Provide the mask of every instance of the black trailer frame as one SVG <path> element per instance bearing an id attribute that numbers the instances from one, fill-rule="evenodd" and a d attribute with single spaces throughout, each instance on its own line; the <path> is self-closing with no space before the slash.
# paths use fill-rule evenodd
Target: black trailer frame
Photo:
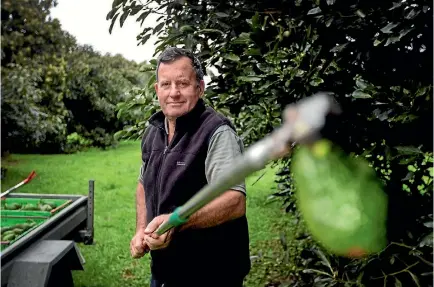
<path id="1" fill-rule="evenodd" d="M 94 180 L 89 180 L 89 191 L 87 196 L 82 195 L 11 193 L 7 197 L 17 198 L 65 199 L 73 201 L 69 205 L 2 251 L 0 258 L 1 262 L 1 287 L 28 287 L 74 286 L 72 276 L 72 270 L 84 270 L 83 265 L 85 261 L 76 243 L 82 243 L 92 246 L 94 237 Z"/>

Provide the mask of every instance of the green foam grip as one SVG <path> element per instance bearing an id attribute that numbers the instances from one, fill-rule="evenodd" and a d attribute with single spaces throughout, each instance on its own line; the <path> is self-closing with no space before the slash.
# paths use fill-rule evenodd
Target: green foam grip
<path id="1" fill-rule="evenodd" d="M 187 222 L 189 220 L 187 219 L 181 219 L 181 217 L 179 215 L 179 207 L 175 209 L 169 218 L 168 223 L 176 227 L 177 226 L 181 225 Z"/>

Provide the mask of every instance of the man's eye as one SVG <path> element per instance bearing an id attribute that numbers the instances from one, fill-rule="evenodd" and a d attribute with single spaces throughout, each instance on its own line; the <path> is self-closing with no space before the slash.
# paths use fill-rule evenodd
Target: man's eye
<path id="1" fill-rule="evenodd" d="M 165 82 L 160 85 L 164 86 L 168 86 L 170 84 L 166 82 Z"/>

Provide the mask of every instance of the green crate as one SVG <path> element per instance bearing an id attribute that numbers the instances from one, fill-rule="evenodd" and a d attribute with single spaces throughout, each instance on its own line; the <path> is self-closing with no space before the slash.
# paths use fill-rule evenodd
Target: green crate
<path id="1" fill-rule="evenodd" d="M 43 217 L 47 218 L 52 216 L 67 206 L 72 202 L 71 200 L 59 199 L 48 199 L 26 198 L 7 198 L 1 200 L 1 216 L 15 216 L 38 217 Z M 50 211 L 32 210 L 22 210 L 24 209 L 9 210 L 5 209 L 5 206 L 15 204 L 21 205 L 21 208 L 26 205 L 29 204 L 36 206 L 40 203 L 43 204 L 49 204 L 54 206 L 55 208 Z"/>
<path id="2" fill-rule="evenodd" d="M 49 219 L 41 218 L 36 218 L 16 217 L 1 217 L 1 226 L 0 228 L 9 227 L 17 224 L 21 224 L 25 223 L 34 222 L 38 224 L 39 225 L 43 223 Z"/>
<path id="3" fill-rule="evenodd" d="M 8 247 L 10 245 L 30 232 L 39 226 L 47 220 L 48 219 L 38 218 L 26 218 L 6 217 L 2 217 L 1 220 L 1 251 Z M 26 224 L 30 223 L 34 223 L 34 226 L 28 228 L 23 232 L 11 240 L 9 241 L 4 241 L 3 234 L 9 231 L 4 229 L 8 229 L 18 224 Z"/>

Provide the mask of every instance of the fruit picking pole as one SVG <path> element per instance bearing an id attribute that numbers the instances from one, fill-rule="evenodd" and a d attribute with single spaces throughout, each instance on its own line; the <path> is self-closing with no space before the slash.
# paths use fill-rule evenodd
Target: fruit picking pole
<path id="1" fill-rule="evenodd" d="M 234 163 L 226 171 L 222 178 L 204 187 L 183 205 L 179 207 L 170 215 L 169 219 L 160 226 L 156 231 L 156 235 L 161 235 L 175 227 L 186 223 L 191 215 L 220 195 L 228 190 L 254 172 L 262 169 L 267 165 L 269 161 L 275 160 L 284 156 L 290 152 L 290 143 L 301 143 L 310 141 L 315 139 L 325 123 L 326 117 L 328 113 L 340 113 L 340 108 L 328 94 L 320 93 L 299 101 L 286 107 L 283 113 L 283 125 L 247 149 L 245 153 L 236 159 Z"/>
<path id="2" fill-rule="evenodd" d="M 31 181 L 36 175 L 35 171 L 32 171 L 28 176 L 28 177 L 19 183 L 2 193 L 1 193 L 0 197 L 2 198 L 8 195 L 10 192 Z"/>

